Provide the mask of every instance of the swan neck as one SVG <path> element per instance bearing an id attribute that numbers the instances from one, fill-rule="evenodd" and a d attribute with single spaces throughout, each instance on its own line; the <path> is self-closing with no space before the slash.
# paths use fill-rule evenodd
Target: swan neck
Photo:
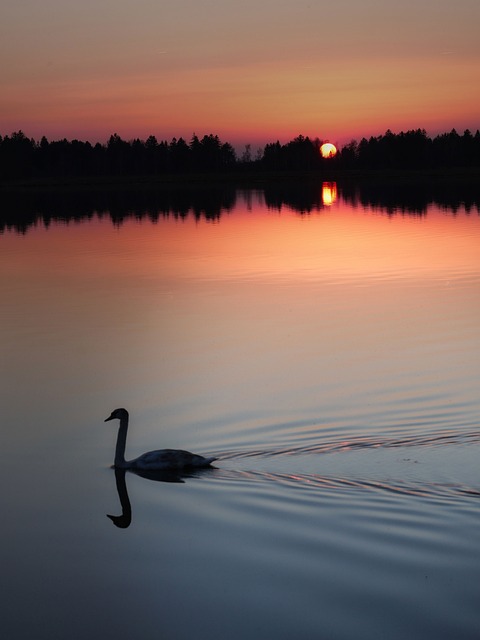
<path id="1" fill-rule="evenodd" d="M 120 424 L 117 437 L 117 441 L 116 446 L 114 463 L 115 467 L 125 467 L 126 465 L 125 456 L 126 442 L 128 426 L 128 416 L 120 419 Z"/>

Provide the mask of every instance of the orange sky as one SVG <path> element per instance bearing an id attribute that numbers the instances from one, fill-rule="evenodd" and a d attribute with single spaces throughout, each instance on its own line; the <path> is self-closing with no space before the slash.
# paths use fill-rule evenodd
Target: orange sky
<path id="1" fill-rule="evenodd" d="M 294 0 L 247 0 L 241 3 L 230 0 L 179 0 L 167 3 L 148 0 L 84 0 L 80 3 L 62 0 L 24 0 L 3 6 L 0 34 L 0 136 L 21 128 L 28 136 L 55 139 L 63 137 L 105 141 L 113 131 L 127 139 L 155 134 L 158 139 L 214 133 L 237 145 L 249 142 L 256 146 L 278 139 L 284 142 L 301 133 L 343 144 L 353 138 L 424 126 L 431 135 L 454 128 L 460 131 L 480 128 L 480 2 L 476 0 L 339 0 L 335 2 Z"/>

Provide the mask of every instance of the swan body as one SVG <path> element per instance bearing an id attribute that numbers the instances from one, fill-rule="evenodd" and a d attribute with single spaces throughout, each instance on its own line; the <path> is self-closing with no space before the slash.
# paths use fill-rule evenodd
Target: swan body
<path id="1" fill-rule="evenodd" d="M 114 410 L 105 422 L 116 419 L 120 421 L 115 452 L 114 467 L 120 469 L 128 469 L 140 471 L 158 471 L 191 468 L 197 468 L 208 467 L 217 458 L 211 457 L 206 458 L 200 455 L 181 450 L 166 449 L 147 452 L 132 460 L 125 460 L 126 439 L 127 435 L 129 420 L 129 414 L 127 410 L 123 408 L 119 408 Z"/>

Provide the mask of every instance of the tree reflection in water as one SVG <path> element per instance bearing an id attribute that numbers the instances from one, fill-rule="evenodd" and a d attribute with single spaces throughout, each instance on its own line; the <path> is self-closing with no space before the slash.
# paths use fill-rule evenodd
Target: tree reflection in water
<path id="1" fill-rule="evenodd" d="M 182 219 L 190 217 L 214 221 L 231 212 L 238 203 L 239 198 L 244 198 L 251 190 L 239 190 L 234 184 L 191 186 L 182 184 L 176 186 L 140 185 L 136 187 L 95 189 L 75 188 L 50 190 L 4 189 L 0 195 L 0 233 L 9 230 L 24 234 L 33 226 L 41 224 L 47 227 L 52 221 L 77 222 L 91 219 L 95 216 L 109 218 L 115 226 L 132 219 L 156 222 L 162 218 L 171 217 Z M 447 213 L 455 214 L 462 206 L 468 211 L 480 211 L 480 185 L 475 181 L 459 181 L 398 178 L 394 180 L 379 180 L 372 176 L 361 181 L 347 180 L 325 182 L 321 178 L 305 180 L 294 179 L 275 182 L 263 182 L 254 190 L 261 195 L 268 209 L 280 211 L 285 207 L 303 215 L 321 211 L 335 202 L 342 200 L 353 206 L 371 207 L 387 215 L 426 215 L 429 205 L 437 205 Z"/>

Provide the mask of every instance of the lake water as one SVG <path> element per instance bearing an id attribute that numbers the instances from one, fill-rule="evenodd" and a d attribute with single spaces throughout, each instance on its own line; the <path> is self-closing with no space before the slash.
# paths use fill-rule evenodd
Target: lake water
<path id="1" fill-rule="evenodd" d="M 386 188 L 365 190 L 321 183 L 293 189 L 181 193 L 156 203 L 153 196 L 108 200 L 100 193 L 74 200 L 61 196 L 53 204 L 10 201 L 0 237 L 1 347 L 1 497 L 2 637 L 17 640 L 158 638 L 239 639 L 477 639 L 480 635 L 480 221 L 479 206 L 460 194 L 439 200 L 427 194 L 410 198 L 404 187 L 388 198 Z M 153 480 L 112 470 L 117 423 L 103 421 L 118 406 L 130 410 L 129 457 L 157 448 L 182 448 L 218 457 L 216 468 L 195 474 Z"/>

